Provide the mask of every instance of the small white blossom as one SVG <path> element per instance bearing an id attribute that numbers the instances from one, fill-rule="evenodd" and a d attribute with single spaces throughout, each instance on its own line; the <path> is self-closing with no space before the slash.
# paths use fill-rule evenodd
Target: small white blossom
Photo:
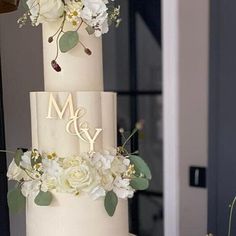
<path id="1" fill-rule="evenodd" d="M 16 165 L 15 160 L 13 160 L 9 166 L 7 174 L 8 179 L 11 180 L 15 180 L 19 182 L 21 180 L 23 180 L 28 179 L 26 174 L 21 168 Z"/>
<path id="2" fill-rule="evenodd" d="M 108 19 L 107 7 L 103 0 L 83 0 L 84 6 L 84 7 L 81 12 L 81 16 L 85 22 L 95 30 L 95 35 L 96 37 L 100 37 L 103 34 L 108 32 L 108 24 L 107 17 Z"/>
<path id="3" fill-rule="evenodd" d="M 58 159 L 53 160 L 45 158 L 42 161 L 42 166 L 45 174 L 47 174 L 52 177 L 56 177 L 59 176 L 62 171 L 62 169 L 57 160 Z"/>
<path id="4" fill-rule="evenodd" d="M 105 189 L 99 186 L 98 186 L 96 187 L 90 192 L 90 196 L 92 197 L 92 200 L 96 200 L 100 198 L 105 196 L 106 195 L 106 191 L 104 190 Z"/>
<path id="5" fill-rule="evenodd" d="M 83 7 L 83 5 L 82 1 L 67 1 L 66 4 L 66 9 L 65 7 L 66 13 L 66 20 L 72 24 L 73 26 L 77 26 L 81 21 L 80 15 L 81 17 L 81 11 Z"/>
<path id="6" fill-rule="evenodd" d="M 113 190 L 119 198 L 124 199 L 128 198 L 132 198 L 134 194 L 134 190 L 130 185 L 130 180 L 128 179 L 122 179 L 121 177 L 117 177 L 114 182 L 114 185 Z"/>
<path id="7" fill-rule="evenodd" d="M 37 196 L 38 192 L 39 194 L 41 183 L 41 181 L 37 180 L 33 180 L 29 181 L 25 181 L 22 185 L 21 189 L 22 193 L 25 197 L 33 196 L 33 197 Z"/>
<path id="8" fill-rule="evenodd" d="M 129 166 L 130 164 L 130 160 L 126 158 L 123 160 L 123 164 L 126 166 Z"/>
<path id="9" fill-rule="evenodd" d="M 92 163 L 98 168 L 96 169 L 102 168 L 100 169 L 106 170 L 111 168 L 111 165 L 115 157 L 109 154 L 109 152 L 105 152 L 104 154 L 99 153 L 95 153 L 92 157 Z"/>
<path id="10" fill-rule="evenodd" d="M 26 169 L 28 170 L 32 169 L 31 162 L 31 156 L 32 152 L 31 151 L 27 151 L 26 153 L 25 151 L 21 158 L 20 166 L 21 166 Z"/>

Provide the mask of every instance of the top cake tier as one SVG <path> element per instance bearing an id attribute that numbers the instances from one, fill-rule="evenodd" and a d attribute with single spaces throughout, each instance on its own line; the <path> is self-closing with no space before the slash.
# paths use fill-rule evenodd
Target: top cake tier
<path id="1" fill-rule="evenodd" d="M 84 47 L 80 44 L 79 44 L 67 53 L 61 53 L 59 49 L 57 61 L 61 68 L 61 72 L 56 72 L 51 66 L 51 62 L 55 57 L 57 53 L 56 38 L 55 36 L 53 43 L 48 43 L 48 38 L 54 35 L 57 31 L 60 26 L 60 23 L 50 22 L 50 24 L 43 24 L 43 41 L 44 63 L 44 83 L 45 91 L 58 91 L 56 92 L 65 91 L 103 91 L 103 73 L 102 50 L 102 39 L 88 34 L 83 25 L 81 27 L 78 32 L 80 41 L 85 47 L 91 49 L 92 55 L 87 55 L 84 51 Z M 76 30 L 71 27 L 71 29 L 67 28 L 69 25 L 65 25 L 65 30 Z"/>

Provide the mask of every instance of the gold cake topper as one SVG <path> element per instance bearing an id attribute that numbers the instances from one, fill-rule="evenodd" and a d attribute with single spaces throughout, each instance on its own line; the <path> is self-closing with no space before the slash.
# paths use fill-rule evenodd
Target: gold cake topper
<path id="1" fill-rule="evenodd" d="M 68 107 L 69 107 L 69 120 L 66 125 L 66 131 L 68 134 L 76 136 L 81 140 L 87 143 L 89 143 L 89 151 L 93 153 L 94 149 L 95 143 L 99 135 L 102 131 L 102 129 L 100 128 L 95 128 L 94 136 L 93 134 L 92 136 L 87 122 L 85 121 L 81 121 L 81 119 L 85 116 L 86 112 L 85 108 L 81 107 L 74 109 L 72 94 L 70 93 L 67 98 L 62 108 L 60 108 L 52 93 L 50 93 L 48 109 L 47 119 L 55 119 L 58 117 L 53 117 L 52 114 L 53 107 L 56 112 L 59 119 L 63 119 L 65 113 Z"/>

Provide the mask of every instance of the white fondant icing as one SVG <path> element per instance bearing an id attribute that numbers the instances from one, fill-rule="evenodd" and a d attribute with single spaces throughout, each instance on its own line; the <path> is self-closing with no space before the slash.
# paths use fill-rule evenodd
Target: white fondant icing
<path id="1" fill-rule="evenodd" d="M 113 217 L 108 216 L 104 208 L 103 199 L 93 201 L 89 196 L 82 196 L 76 197 L 70 194 L 54 193 L 54 200 L 51 206 L 45 207 L 36 206 L 32 199 L 27 199 L 27 208 L 26 213 L 27 221 L 27 235 L 30 236 L 98 236 L 128 236 L 128 202 L 125 200 L 120 200 L 115 213 Z"/>
<path id="2" fill-rule="evenodd" d="M 45 23 L 42 28 L 43 32 L 43 40 L 44 62 L 44 79 L 45 91 L 103 91 L 103 74 L 102 51 L 102 39 L 88 34 L 83 25 L 78 31 L 80 40 L 92 51 L 92 55 L 90 56 L 85 53 L 83 47 L 79 44 L 74 48 L 70 51 L 66 53 L 59 52 L 59 56 L 57 60 L 58 63 L 62 68 L 61 72 L 56 72 L 51 66 L 51 61 L 55 58 L 56 52 L 56 37 L 52 43 L 48 43 L 48 38 L 56 32 L 60 26 L 60 22 L 51 22 L 49 23 Z M 75 30 L 72 26 L 68 26 L 67 22 L 65 30 Z"/>

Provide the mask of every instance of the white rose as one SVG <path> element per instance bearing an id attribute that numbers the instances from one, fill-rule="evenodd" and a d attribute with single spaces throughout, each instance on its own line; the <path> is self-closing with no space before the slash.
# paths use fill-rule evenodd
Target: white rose
<path id="1" fill-rule="evenodd" d="M 42 181 L 37 180 L 33 180 L 31 181 L 27 181 L 23 183 L 21 188 L 22 194 L 26 197 L 31 196 L 36 197 L 40 190 L 41 182 Z"/>
<path id="2" fill-rule="evenodd" d="M 114 185 L 113 190 L 116 194 L 118 198 L 124 199 L 128 198 L 132 198 L 134 194 L 134 190 L 130 185 L 130 180 L 128 179 L 122 179 L 121 177 L 117 177 L 114 182 Z"/>
<path id="3" fill-rule="evenodd" d="M 19 181 L 23 179 L 28 179 L 26 174 L 21 168 L 17 166 L 14 160 L 13 160 L 9 166 L 7 174 L 8 179 L 10 180 L 14 180 Z"/>
<path id="4" fill-rule="evenodd" d="M 26 2 L 29 8 L 31 15 L 31 19 L 34 24 L 35 22 L 35 25 L 39 25 L 38 24 L 50 21 L 55 21 L 59 19 L 63 14 L 64 10 L 64 5 L 62 1 L 63 0 L 29 0 Z"/>
<path id="5" fill-rule="evenodd" d="M 96 187 L 90 192 L 90 196 L 92 197 L 92 200 L 96 200 L 100 198 L 105 196 L 106 194 L 106 192 L 102 187 L 98 186 Z"/>
<path id="6" fill-rule="evenodd" d="M 81 16 L 85 22 L 89 25 L 94 28 L 96 37 L 100 37 L 103 34 L 108 32 L 108 24 L 107 17 L 108 19 L 107 7 L 103 0 L 83 0 L 84 6 L 84 7 L 81 12 Z"/>
<path id="7" fill-rule="evenodd" d="M 62 174 L 60 179 L 62 191 L 63 190 L 67 192 L 72 192 L 76 193 L 92 191 L 90 190 L 95 187 L 99 178 L 98 177 L 93 169 L 89 165 L 87 162 L 83 161 L 80 165 L 72 166 L 64 170 Z"/>

